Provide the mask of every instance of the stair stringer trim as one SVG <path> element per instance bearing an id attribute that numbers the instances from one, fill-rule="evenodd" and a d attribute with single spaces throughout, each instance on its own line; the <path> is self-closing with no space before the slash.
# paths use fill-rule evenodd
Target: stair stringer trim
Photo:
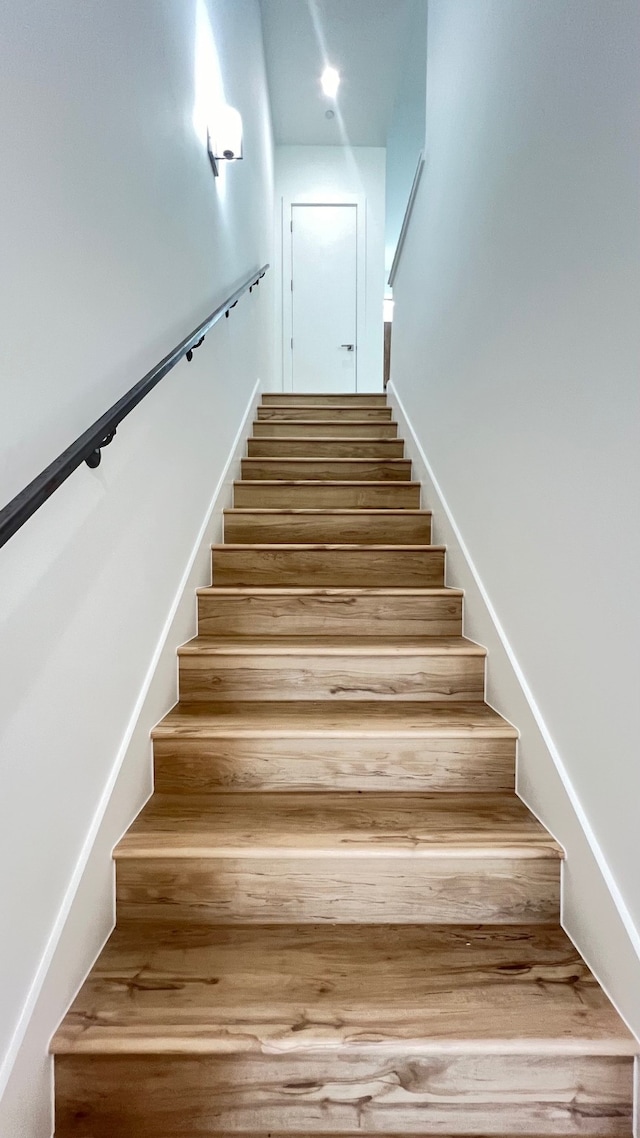
<path id="1" fill-rule="evenodd" d="M 115 866 L 111 852 L 153 792 L 151 730 L 177 700 L 177 646 L 196 635 L 196 589 L 211 582 L 211 545 L 222 540 L 223 510 L 232 504 L 234 480 L 239 477 L 240 465 L 264 381 L 257 379 L 183 572 L 107 782 L 90 825 L 70 881 L 4 1061 L 0 1069 L 0 1135 L 20 1133 L 21 1138 L 43 1138 L 46 1125 L 53 1135 L 53 1059 L 46 1054 L 49 1040 L 96 961 L 115 925 Z M 30 1131 L 24 1131 L 25 1100 L 33 1105 Z M 47 1101 L 50 1115 L 45 1120 L 43 1102 Z"/>
<path id="2" fill-rule="evenodd" d="M 405 442 L 405 452 L 414 464 L 413 477 L 422 483 L 422 507 L 433 510 L 433 542 L 447 546 L 447 584 L 465 589 L 463 634 L 488 648 L 486 701 L 519 729 L 516 791 L 565 849 L 567 856 L 562 868 L 561 923 L 631 1031 L 640 1037 L 640 936 L 542 714 L 451 511 L 392 380 L 387 385 L 388 401 Z"/>

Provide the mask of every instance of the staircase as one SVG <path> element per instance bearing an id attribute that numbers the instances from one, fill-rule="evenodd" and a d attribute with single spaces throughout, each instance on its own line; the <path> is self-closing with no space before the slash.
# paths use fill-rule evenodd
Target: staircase
<path id="1" fill-rule="evenodd" d="M 265 394 L 225 521 L 225 543 L 213 548 L 213 585 L 198 592 L 199 636 L 179 649 L 179 702 L 154 731 L 155 793 L 117 848 L 117 927 L 54 1039 L 58 1138 L 190 1138 L 327 1135 L 566 1136 L 632 1138 L 632 1061 L 637 1046 L 558 923 L 562 850 L 514 794 L 516 730 L 484 702 L 485 651 L 462 636 L 462 592 L 445 586 L 445 549 L 431 543 L 431 527 L 384 395 L 316 396 Z"/>

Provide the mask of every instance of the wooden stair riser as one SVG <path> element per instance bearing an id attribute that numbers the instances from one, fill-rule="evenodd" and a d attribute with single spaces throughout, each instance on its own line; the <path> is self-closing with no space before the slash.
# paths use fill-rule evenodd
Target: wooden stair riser
<path id="1" fill-rule="evenodd" d="M 372 512 L 362 511 L 302 511 L 284 510 L 278 512 L 242 511 L 236 510 L 224 510 L 224 540 L 228 543 L 277 543 L 378 544 L 401 545 L 431 544 L 431 516 L 429 512 L 389 511 Z"/>
<path id="2" fill-rule="evenodd" d="M 349 587 L 360 587 L 365 581 L 369 587 L 388 586 L 390 581 L 398 587 L 439 587 L 444 585 L 444 551 L 435 547 L 419 549 L 373 547 L 355 548 L 347 546 L 281 547 L 229 545 L 214 547 L 212 553 L 212 581 L 214 585 Z"/>
<path id="3" fill-rule="evenodd" d="M 484 693 L 484 657 L 446 654 L 438 655 L 350 655 L 346 649 L 343 655 L 296 654 L 291 656 L 276 654 L 199 654 L 181 655 L 179 661 L 179 697 L 185 701 L 203 700 L 361 700 L 482 700 Z"/>
<path id="4" fill-rule="evenodd" d="M 247 480 L 344 481 L 411 481 L 411 461 L 404 459 L 348 459 L 268 458 L 244 458 L 241 463 L 242 478 Z"/>
<path id="5" fill-rule="evenodd" d="M 313 508 L 420 509 L 420 484 L 412 482 L 385 482 L 371 483 L 341 482 L 302 482 L 261 480 L 234 483 L 234 507 L 239 508 Z"/>
<path id="6" fill-rule="evenodd" d="M 400 439 L 385 439 L 377 440 L 357 439 L 295 438 L 283 439 L 279 438 L 271 439 L 256 438 L 247 440 L 247 453 L 249 457 L 356 458 L 402 458 L 404 454 L 404 442 Z"/>
<path id="7" fill-rule="evenodd" d="M 314 855 L 298 849 L 291 857 L 269 856 L 220 857 L 176 856 L 157 857 L 131 856 L 117 858 L 116 881 L 119 918 L 227 923 L 370 923 L 543 924 L 559 920 L 560 860 L 547 856 L 531 857 L 525 848 L 500 856 L 458 856 L 442 853 L 433 857 L 416 857 L 411 848 L 396 856 L 370 855 L 364 851 L 333 856 Z"/>
<path id="8" fill-rule="evenodd" d="M 462 632 L 462 596 L 455 593 L 379 593 L 354 590 L 338 591 L 255 591 L 229 592 L 203 591 L 198 594 L 198 630 L 200 636 L 301 635 L 457 636 Z"/>
<path id="9" fill-rule="evenodd" d="M 390 407 L 344 406 L 338 406 L 334 403 L 325 405 L 285 406 L 258 406 L 256 413 L 258 420 L 287 421 L 288 422 L 311 419 L 315 421 L 326 420 L 332 421 L 338 418 L 345 422 L 351 421 L 392 422 L 392 411 Z"/>
<path id="10" fill-rule="evenodd" d="M 397 439 L 398 426 L 396 422 L 356 421 L 345 422 L 340 419 L 335 420 L 298 420 L 294 422 L 265 420 L 255 420 L 252 429 L 253 438 L 269 438 L 278 437 L 283 438 L 300 437 L 388 439 Z"/>
<path id="11" fill-rule="evenodd" d="M 246 1138 L 304 1138 L 313 1133 L 338 1138 L 413 1135 L 466 1138 L 509 1135 L 548 1138 L 632 1138 L 632 1061 L 628 1058 L 541 1055 L 535 1052 L 503 1055 L 444 1050 L 425 1055 L 390 1048 L 382 1055 L 366 1054 L 355 1043 L 343 1057 L 312 1051 L 307 1055 L 274 1054 L 208 1055 L 67 1055 L 55 1057 L 59 1107 L 55 1138 L 205 1138 L 241 1134 Z M 301 1017 L 301 1032 L 313 1032 Z"/>
<path id="12" fill-rule="evenodd" d="M 262 397 L 262 406 L 295 407 L 306 407 L 314 405 L 331 405 L 341 407 L 386 407 L 387 403 L 386 394 L 382 393 L 364 394 L 312 393 L 307 394 L 299 393 L 265 393 Z"/>
<path id="13" fill-rule="evenodd" d="M 352 737 L 252 739 L 234 737 L 186 739 L 178 734 L 174 737 L 154 740 L 155 790 L 162 794 L 241 792 L 333 791 L 394 792 L 466 792 L 471 785 L 476 793 L 514 792 L 516 740 L 505 739 L 361 738 Z"/>

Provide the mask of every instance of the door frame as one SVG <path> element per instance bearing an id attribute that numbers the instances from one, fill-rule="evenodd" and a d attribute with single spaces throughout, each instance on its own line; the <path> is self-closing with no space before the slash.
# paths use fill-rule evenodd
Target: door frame
<path id="1" fill-rule="evenodd" d="M 299 206 L 347 205 L 356 207 L 356 352 L 358 351 L 360 338 L 365 329 L 366 311 L 366 194 L 301 193 L 293 195 L 284 195 L 281 200 L 282 268 L 282 337 L 283 391 L 293 391 L 293 381 L 291 340 L 293 332 L 293 316 L 291 282 L 292 254 L 292 207 Z M 360 378 L 358 360 L 356 356 L 356 392 Z"/>

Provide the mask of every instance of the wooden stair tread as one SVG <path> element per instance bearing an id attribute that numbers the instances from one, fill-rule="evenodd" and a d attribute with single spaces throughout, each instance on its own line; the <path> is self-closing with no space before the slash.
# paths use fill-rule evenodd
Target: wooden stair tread
<path id="1" fill-rule="evenodd" d="M 234 487 L 240 486 L 244 487 L 251 486 L 262 489 L 271 485 L 308 488 L 315 486 L 324 489 L 336 487 L 356 488 L 360 486 L 366 488 L 378 487 L 389 490 L 389 482 L 384 480 L 364 480 L 360 481 L 354 480 L 318 480 L 274 479 L 270 480 L 264 479 L 256 480 L 242 479 L 234 481 Z M 401 484 L 402 489 L 409 487 L 419 488 L 421 483 L 411 480 L 404 480 Z M 370 462 L 366 459 L 357 461 Z M 319 461 L 314 459 L 309 461 Z"/>
<path id="2" fill-rule="evenodd" d="M 389 508 L 385 509 L 365 508 L 309 507 L 296 508 L 260 507 L 228 507 L 223 510 L 223 515 L 235 515 L 242 516 L 257 514 L 275 518 L 281 516 L 298 515 L 320 517 L 326 516 L 333 517 L 337 516 L 358 517 L 380 517 L 386 519 L 392 518 L 396 515 L 403 518 L 412 517 L 432 517 L 431 510 L 409 508 L 399 509 Z"/>
<path id="3" fill-rule="evenodd" d="M 445 552 L 447 548 L 443 545 L 411 545 L 356 543 L 284 543 L 246 542 L 244 543 L 217 543 L 210 546 L 214 552 L 229 552 L 236 553 L 243 550 L 258 550 L 263 551 L 272 550 L 279 553 L 289 550 L 304 551 L 333 551 L 354 550 L 374 553 L 382 551 L 404 551 L 424 553 L 425 551 L 436 552 Z"/>
<path id="4" fill-rule="evenodd" d="M 340 791 L 303 793 L 202 795 L 153 795 L 114 852 L 115 858 L 218 857 L 265 858 L 271 856 L 294 858 L 306 855 L 350 858 L 397 855 L 415 857 L 462 856 L 560 858 L 564 851 L 516 796 L 511 794 L 435 793 L 366 793 Z"/>
<path id="5" fill-rule="evenodd" d="M 285 414 L 292 410 L 299 411 L 315 412 L 334 409 L 340 412 L 344 410 L 354 411 L 359 410 L 363 415 L 370 411 L 374 410 L 391 414 L 392 410 L 384 399 L 369 403 L 363 397 L 350 399 L 336 394 L 329 398 L 325 395 L 309 395 L 299 400 L 263 401 L 257 406 L 257 413 L 272 412 L 280 412 Z"/>
<path id="6" fill-rule="evenodd" d="M 303 411 L 308 418 L 328 418 L 326 412 L 336 411 L 336 419 L 343 415 L 344 411 L 354 412 L 359 410 L 363 417 L 368 419 L 371 412 L 391 417 L 392 409 L 384 402 L 370 404 L 363 402 L 359 404 L 346 402 L 340 403 L 336 399 L 329 401 L 306 401 L 302 403 L 291 402 L 287 403 L 263 403 L 258 406 L 257 412 L 260 417 L 265 413 L 276 419 L 288 419 L 292 411 L 296 420 L 302 418 Z"/>
<path id="7" fill-rule="evenodd" d="M 264 1053 L 272 1055 L 320 1050 L 401 1053 L 419 1055 L 465 1052 L 502 1054 L 633 1055 L 638 1047 L 573 946 L 558 926 L 320 926 L 316 925 L 223 927 L 124 921 L 113 934 L 52 1043 L 53 1053 Z"/>
<path id="8" fill-rule="evenodd" d="M 212 586 L 201 586 L 196 591 L 197 596 L 262 596 L 269 597 L 278 596 L 341 597 L 374 596 L 385 597 L 404 596 L 416 598 L 434 596 L 463 597 L 464 590 L 449 586 L 415 586 L 411 587 L 395 586 L 374 587 L 328 586 Z"/>
<path id="9" fill-rule="evenodd" d="M 250 703 L 178 703 L 153 730 L 152 735 L 156 740 L 177 734 L 185 738 L 201 738 L 230 735 L 248 738 L 279 738 L 336 737 L 425 737 L 460 738 L 470 736 L 481 738 L 501 737 L 518 738 L 518 731 L 489 706 L 481 702 L 455 703 L 404 703 L 382 704 L 378 701 L 355 704 L 323 701 L 309 702 L 264 702 Z"/>
<path id="10" fill-rule="evenodd" d="M 328 437 L 332 439 L 346 438 L 369 439 L 373 440 L 383 438 L 397 439 L 401 437 L 398 431 L 398 423 L 389 417 L 372 419 L 355 415 L 345 419 L 342 410 L 339 415 L 333 417 L 329 414 L 319 418 L 310 419 L 303 413 L 294 418 L 279 418 L 274 415 L 268 418 L 255 418 L 252 425 L 252 438 Z"/>
<path id="11" fill-rule="evenodd" d="M 371 457 L 367 458 L 339 457 L 328 456 L 322 457 L 295 457 L 289 456 L 267 457 L 248 456 L 241 459 L 241 477 L 256 480 L 284 479 L 322 481 L 348 480 L 367 481 L 411 481 L 411 460 L 407 458 Z"/>
<path id="12" fill-rule="evenodd" d="M 280 392 L 263 392 L 260 406 L 280 406 L 284 407 L 314 404 L 321 406 L 332 404 L 343 406 L 388 406 L 387 397 L 385 391 L 366 392 L 310 391 L 312 392 L 284 391 Z"/>
<path id="13" fill-rule="evenodd" d="M 346 444 L 350 442 L 358 444 L 363 441 L 361 437 L 355 437 L 343 436 L 339 440 L 334 436 L 307 436 L 303 433 L 299 436 L 292 435 L 280 436 L 268 436 L 270 442 L 275 442 L 279 441 L 286 442 L 326 442 L 333 443 L 337 441 Z M 389 443 L 396 445 L 403 440 L 393 439 L 381 439 L 373 438 L 365 441 L 379 442 L 384 444 Z M 333 421 L 327 420 L 317 420 L 314 422 L 320 422 L 324 425 Z M 303 426 L 305 421 L 294 420 L 297 426 Z M 248 436 L 251 440 L 255 441 L 255 436 Z M 264 441 L 264 437 L 260 436 L 260 441 Z"/>
<path id="14" fill-rule="evenodd" d="M 403 440 L 399 438 L 379 438 L 363 439 L 357 436 L 352 437 L 346 436 L 339 437 L 333 436 L 312 436 L 301 434 L 302 435 L 272 436 L 265 437 L 252 435 L 248 437 L 248 442 L 258 442 L 262 443 L 266 441 L 271 445 L 279 442 L 288 443 L 295 442 L 315 445 L 321 443 L 339 444 L 344 447 L 350 443 L 357 445 L 363 442 L 372 442 L 383 447 L 393 448 L 403 444 Z M 299 420 L 293 420 L 297 424 Z"/>
<path id="15" fill-rule="evenodd" d="M 271 419 L 291 421 L 312 417 L 316 419 L 332 419 L 339 417 L 346 421 L 350 419 L 372 419 L 376 421 L 391 421 L 392 415 L 392 409 L 388 406 L 381 404 L 377 406 L 359 405 L 341 405 L 333 402 L 324 404 L 319 403 L 300 405 L 259 405 L 257 409 L 257 416 L 259 420 Z"/>
<path id="16" fill-rule="evenodd" d="M 345 420 L 340 419 L 340 415 L 336 415 L 336 419 L 297 419 L 296 422 L 305 423 L 321 423 L 334 422 L 341 423 Z M 360 423 L 366 423 L 368 427 L 371 419 L 353 419 L 349 422 Z M 327 404 L 323 404 L 314 403 L 307 410 L 312 411 L 314 406 L 327 406 Z M 340 407 L 340 414 L 344 410 Z M 394 423 L 397 428 L 397 423 L 394 419 Z"/>
<path id="17" fill-rule="evenodd" d="M 385 543 L 430 545 L 432 516 L 430 511 L 412 508 L 389 508 L 371 509 L 356 505 L 346 509 L 328 505 L 324 500 L 317 504 L 312 501 L 297 506 L 291 502 L 269 506 L 234 506 L 223 511 L 225 545 L 251 542 L 288 543 L 296 542 L 377 544 Z"/>
<path id="18" fill-rule="evenodd" d="M 282 636 L 240 637 L 235 636 L 197 636 L 178 648 L 178 656 L 199 655 L 319 655 L 340 656 L 349 655 L 386 656 L 409 655 L 459 655 L 486 656 L 486 648 L 462 637 L 443 637 L 433 636 L 417 637 L 341 636 Z"/>
<path id="19" fill-rule="evenodd" d="M 319 400 L 323 402 L 343 402 L 347 404 L 352 401 L 356 402 L 370 400 L 375 403 L 386 404 L 387 397 L 385 392 L 351 392 L 347 393 L 319 391 L 315 392 L 292 392 L 265 392 L 262 396 L 262 404 L 275 404 L 284 405 L 297 400 L 305 402 L 313 400 Z"/>
<path id="20" fill-rule="evenodd" d="M 366 457 L 358 454 L 358 447 L 363 445 L 379 447 L 381 451 L 388 451 L 391 458 L 403 458 L 404 441 L 400 438 L 367 438 L 343 436 L 318 436 L 312 435 L 272 436 L 268 437 L 252 435 L 248 439 L 249 457 L 260 457 L 259 453 L 251 450 L 252 444 L 265 444 L 267 448 L 273 450 L 274 454 L 266 454 L 262 457 L 305 457 L 302 453 L 295 456 L 285 450 L 280 455 L 275 449 L 278 445 L 291 446 L 308 446 L 312 449 L 307 457 L 351 458 Z M 344 454 L 329 455 L 322 449 L 327 446 L 335 447 Z M 354 447 L 353 454 L 344 453 L 345 448 Z M 321 451 L 320 455 L 313 453 L 314 447 Z M 399 450 L 399 454 L 390 453 Z M 383 454 L 376 457 L 387 457 Z"/>
<path id="21" fill-rule="evenodd" d="M 408 458 L 382 458 L 324 457 L 311 457 L 269 456 L 262 457 L 254 456 L 247 456 L 242 458 L 242 462 L 248 464 L 249 470 L 252 464 L 279 464 L 283 463 L 310 464 L 320 465 L 325 464 L 345 464 L 344 469 L 348 469 L 355 464 L 366 465 L 377 464 L 400 466 L 405 467 L 411 464 Z"/>

